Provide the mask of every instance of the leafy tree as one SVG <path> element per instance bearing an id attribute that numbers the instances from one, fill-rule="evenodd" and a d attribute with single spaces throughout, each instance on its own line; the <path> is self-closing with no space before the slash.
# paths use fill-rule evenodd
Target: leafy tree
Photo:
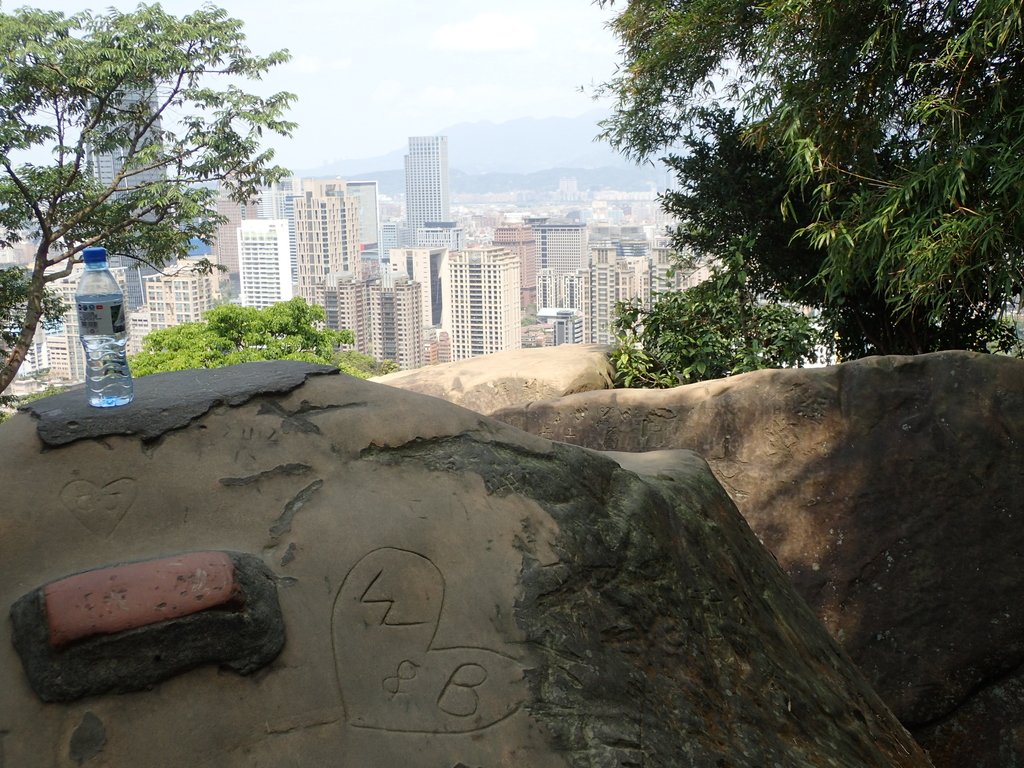
<path id="1" fill-rule="evenodd" d="M 769 367 L 798 366 L 815 360 L 821 351 L 832 346 L 833 333 L 823 333 L 798 306 L 819 306 L 823 290 L 815 280 L 823 256 L 795 237 L 795 222 L 783 218 L 780 210 L 790 191 L 778 155 L 746 144 L 733 112 L 708 107 L 695 116 L 695 125 L 682 141 L 685 152 L 669 156 L 665 162 L 679 176 L 679 187 L 662 195 L 662 206 L 683 222 L 672 235 L 679 270 L 712 264 L 712 279 L 691 289 L 659 293 L 651 308 L 634 301 L 620 306 L 615 324 L 616 344 L 613 354 L 620 386 L 671 386 Z M 806 207 L 793 200 L 789 208 L 806 216 Z"/>
<path id="2" fill-rule="evenodd" d="M 790 253 L 768 244 L 744 255 L 754 280 L 773 275 L 780 291 L 818 307 L 846 356 L 962 347 L 971 349 L 1010 348 L 1015 336 L 1000 314 L 1020 293 L 1024 236 L 1024 25 L 1020 0 L 765 0 L 630 0 L 612 23 L 622 43 L 623 65 L 607 87 L 619 103 L 604 132 L 613 143 L 638 158 L 664 151 L 704 151 L 696 165 L 679 155 L 674 167 L 692 174 L 689 193 L 717 186 L 721 199 L 736 182 L 752 187 L 716 216 L 710 205 L 674 200 L 697 235 L 720 242 L 735 237 L 762 244 L 765 233 L 784 234 Z M 734 114 L 735 126 L 708 130 L 707 116 Z M 729 215 L 759 200 L 764 214 L 757 220 Z"/>
<path id="3" fill-rule="evenodd" d="M 351 331 L 339 331 L 321 328 L 327 314 L 323 308 L 310 305 L 299 297 L 261 309 L 231 305 L 223 305 L 210 310 L 203 322 L 184 324 L 150 333 L 144 339 L 142 352 L 130 358 L 129 365 L 134 375 L 143 376 L 156 373 L 199 368 L 213 368 L 253 361 L 287 359 L 332 365 L 337 346 L 354 342 Z"/>
<path id="4" fill-rule="evenodd" d="M 84 247 L 101 243 L 111 252 L 158 265 L 187 253 L 192 237 L 210 243 L 219 224 L 211 182 L 222 182 L 238 200 L 250 199 L 257 189 L 286 173 L 272 164 L 273 152 L 259 149 L 264 130 L 289 135 L 294 125 L 282 117 L 293 96 L 284 92 L 261 98 L 239 87 L 289 58 L 284 51 L 258 57 L 247 49 L 241 23 L 211 5 L 177 19 L 156 5 L 141 5 L 133 12 L 80 13 L 72 15 L 28 9 L 0 14 L 0 202 L 0 243 L 29 238 L 38 243 L 28 280 L 5 273 L 0 280 L 0 327 L 14 335 L 0 341 L 0 392 L 16 375 L 41 319 L 54 316 L 47 302 L 47 284 L 69 274 Z M 91 164 L 98 153 L 120 156 L 109 183 L 101 183 Z M 49 160 L 41 164 L 35 156 L 48 150 Z"/>
<path id="5" fill-rule="evenodd" d="M 31 275 L 29 271 L 19 268 L 0 269 L 0 350 L 8 349 L 17 343 L 19 334 L 17 326 L 2 322 L 6 318 L 10 318 L 27 304 L 31 286 Z M 44 294 L 41 304 L 42 322 L 46 323 L 60 321 L 63 317 L 65 308 L 59 298 Z"/>
<path id="6" fill-rule="evenodd" d="M 345 350 L 338 353 L 334 358 L 333 362 L 343 371 L 351 375 L 361 378 L 369 378 L 388 374 L 399 370 L 398 364 L 391 360 L 378 360 L 373 357 L 354 350 Z"/>
<path id="7" fill-rule="evenodd" d="M 668 387 L 771 367 L 794 367 L 815 359 L 815 346 L 820 338 L 810 319 L 795 308 L 783 304 L 762 301 L 753 292 L 740 264 L 714 270 L 710 279 L 688 289 L 660 294 L 650 309 L 637 300 L 620 304 L 614 326 L 617 341 L 611 357 L 616 371 L 616 384 L 627 387 Z"/>

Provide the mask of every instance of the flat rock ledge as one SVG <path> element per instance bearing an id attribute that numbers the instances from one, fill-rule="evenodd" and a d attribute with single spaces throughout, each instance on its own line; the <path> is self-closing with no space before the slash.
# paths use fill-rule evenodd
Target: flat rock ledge
<path id="1" fill-rule="evenodd" d="M 613 379 L 613 369 L 608 357 L 609 347 L 601 345 L 561 345 L 552 347 L 508 351 L 457 362 L 398 372 L 373 379 L 381 383 L 443 399 L 486 415 L 502 408 L 557 398 L 584 391 L 610 389 Z"/>

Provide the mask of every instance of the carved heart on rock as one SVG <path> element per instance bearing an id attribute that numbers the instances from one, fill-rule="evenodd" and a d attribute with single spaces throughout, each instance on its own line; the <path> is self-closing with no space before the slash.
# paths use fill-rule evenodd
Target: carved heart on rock
<path id="1" fill-rule="evenodd" d="M 137 482 L 130 478 L 122 478 L 100 486 L 86 480 L 77 480 L 69 482 L 62 490 L 60 496 L 63 503 L 89 531 L 99 536 L 106 537 L 111 534 L 124 517 L 137 496 Z"/>

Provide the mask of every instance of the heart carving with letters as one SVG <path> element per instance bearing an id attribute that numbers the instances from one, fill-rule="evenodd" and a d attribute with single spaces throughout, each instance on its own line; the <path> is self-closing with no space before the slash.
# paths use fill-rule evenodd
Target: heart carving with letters
<path id="1" fill-rule="evenodd" d="M 63 503 L 89 531 L 99 536 L 106 537 L 111 534 L 124 517 L 137 496 L 137 482 L 130 478 L 122 478 L 100 486 L 86 480 L 76 480 L 69 483 L 63 488 L 60 495 Z"/>

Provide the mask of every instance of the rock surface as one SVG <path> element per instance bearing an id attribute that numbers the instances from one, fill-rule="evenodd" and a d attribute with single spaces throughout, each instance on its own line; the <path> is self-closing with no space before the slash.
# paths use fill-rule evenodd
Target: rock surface
<path id="1" fill-rule="evenodd" d="M 278 768 L 284 766 L 451 768 L 581 768 L 585 766 L 924 766 L 928 761 L 801 600 L 700 459 L 686 451 L 611 456 L 537 438 L 453 405 L 377 384 L 303 370 L 303 383 L 277 393 L 260 394 L 261 367 L 241 366 L 249 394 L 230 403 L 215 395 L 183 424 L 144 434 L 112 418 L 113 435 L 94 422 L 88 436 L 53 446 L 42 439 L 47 401 L 0 426 L 0 481 L 6 498 L 0 513 L 0 601 L 8 606 L 44 584 L 90 584 L 81 572 L 135 573 L 124 561 L 166 564 L 175 553 L 247 553 L 261 560 L 274 576 L 287 639 L 279 656 L 245 676 L 207 664 L 133 693 L 91 695 L 69 703 L 45 703 L 31 690 L 5 621 L 0 632 L 0 753 L 4 767 Z M 119 641 L 122 659 L 134 653 L 131 632 L 152 632 L 155 605 L 140 620 L 99 623 Z M 145 409 L 154 391 L 145 378 L 138 381 L 136 409 Z M 171 559 L 169 574 L 182 574 L 196 558 Z"/>
<path id="2" fill-rule="evenodd" d="M 686 448 L 703 455 L 755 532 L 773 552 L 798 589 L 902 721 L 930 751 L 937 766 L 983 768 L 1024 765 L 1024 700 L 1009 693 L 1024 688 L 1024 510 L 1024 362 L 997 356 L 950 352 L 914 357 L 871 358 L 824 369 L 765 371 L 668 390 L 593 392 L 498 412 L 496 417 L 538 435 L 594 448 L 633 451 Z"/>
<path id="3" fill-rule="evenodd" d="M 608 348 L 600 345 L 563 345 L 554 347 L 510 351 L 452 363 L 399 372 L 375 378 L 374 381 L 446 400 L 486 415 L 502 408 L 539 400 L 546 400 L 585 391 L 609 389 L 612 385 L 613 370 L 608 357 Z"/>

